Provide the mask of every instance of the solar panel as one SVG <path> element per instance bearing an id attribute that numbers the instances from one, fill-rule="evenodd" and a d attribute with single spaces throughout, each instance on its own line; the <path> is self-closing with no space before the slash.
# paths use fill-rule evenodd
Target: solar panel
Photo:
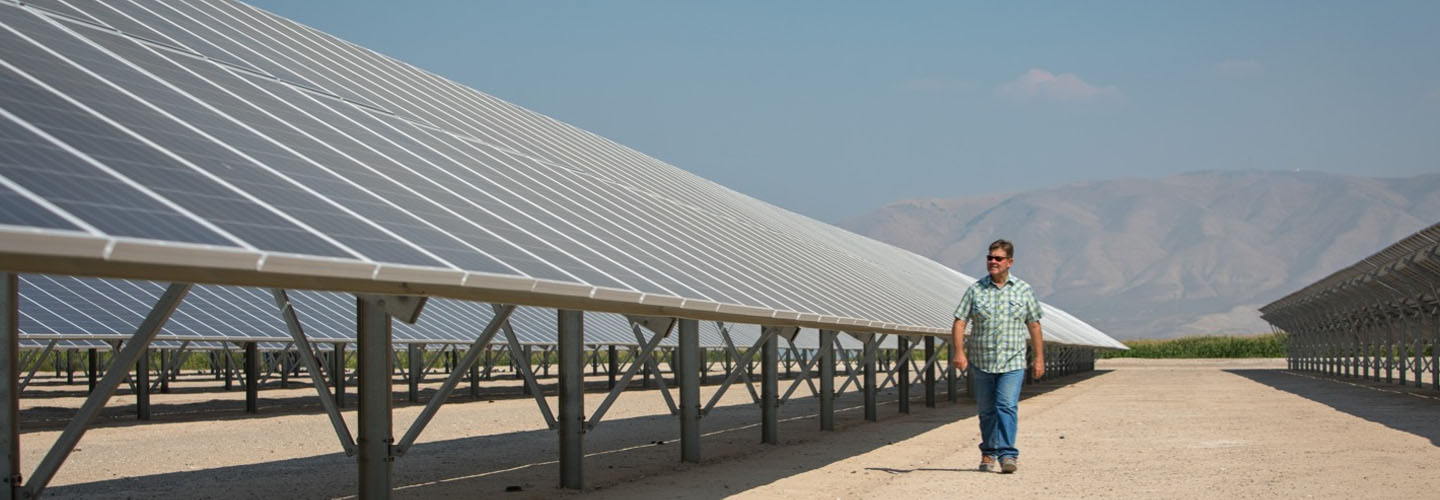
<path id="1" fill-rule="evenodd" d="M 71 340 L 128 340 L 166 287 L 156 282 L 29 274 L 21 276 L 20 332 L 26 341 Z M 291 336 L 280 315 L 270 291 L 256 288 L 196 285 L 156 338 L 167 341 L 218 342 L 222 341 L 291 342 Z M 488 304 L 436 298 L 427 305 L 420 322 L 394 324 L 394 340 L 399 343 L 470 344 L 493 315 Z M 354 296 L 345 293 L 293 291 L 288 294 L 308 337 L 314 343 L 355 342 Z M 518 307 L 509 320 L 520 344 L 554 345 L 557 326 L 556 309 L 537 307 Z M 637 345 L 630 321 L 621 314 L 591 312 L 586 314 L 587 344 Z M 732 340 L 744 348 L 758 338 L 759 328 L 752 325 L 730 325 Z M 725 344 L 714 321 L 701 325 L 701 346 L 720 349 Z M 659 345 L 674 346 L 675 338 L 663 339 Z"/>
<path id="2" fill-rule="evenodd" d="M 1 229 L 0 250 L 27 271 L 61 271 L 164 280 L 181 279 L 247 286 L 294 278 L 298 287 L 345 290 L 364 280 L 367 289 L 547 306 L 562 303 L 611 312 L 683 312 L 692 318 L 868 331 L 946 334 L 953 305 L 971 279 L 924 258 L 755 200 L 608 140 L 244 4 L 221 0 L 161 2 L 39 2 L 36 7 L 0 4 L 0 185 Z M 240 304 L 267 304 L 261 292 L 216 291 L 212 308 L 175 318 L 193 339 L 285 339 L 275 325 L 238 330 L 263 315 Z M 457 342 L 473 337 L 489 310 L 463 301 L 425 311 L 446 327 L 414 333 L 419 341 Z M 319 339 L 353 336 L 353 303 L 317 295 L 315 309 L 333 312 L 336 321 L 310 330 Z M 1058 342 L 1113 347 L 1119 344 L 1078 320 L 1057 314 L 1050 338 Z M 106 242 L 95 247 L 71 245 L 64 266 L 43 250 L 59 239 Z M 99 332 L 124 331 L 102 311 L 86 309 L 89 319 L 71 319 Z M 633 343 L 627 321 L 617 319 L 615 343 Z M 137 305 L 121 297 L 112 304 L 133 320 Z M 554 328 L 536 327 L 537 342 L 553 342 Z M 210 301 L 208 289 L 190 301 Z"/>

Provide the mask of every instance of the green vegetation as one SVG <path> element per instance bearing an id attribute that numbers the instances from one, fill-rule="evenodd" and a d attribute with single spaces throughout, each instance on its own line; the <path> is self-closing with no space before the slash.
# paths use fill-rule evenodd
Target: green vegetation
<path id="1" fill-rule="evenodd" d="M 1159 340 L 1142 339 L 1123 342 L 1131 349 L 1127 351 L 1104 351 L 1097 353 L 1097 358 L 1277 358 L 1286 356 L 1286 336 L 1283 332 L 1248 336 L 1201 336 Z"/>

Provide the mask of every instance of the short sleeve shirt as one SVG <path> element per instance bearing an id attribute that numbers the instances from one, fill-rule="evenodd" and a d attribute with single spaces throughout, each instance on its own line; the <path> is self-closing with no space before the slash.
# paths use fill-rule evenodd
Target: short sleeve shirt
<path id="1" fill-rule="evenodd" d="M 1029 284 L 1011 275 L 1003 287 L 997 287 L 988 275 L 971 285 L 963 295 L 955 313 L 955 318 L 966 322 L 972 329 L 966 337 L 965 346 L 968 358 L 977 369 L 990 373 L 1003 373 L 1025 368 L 1028 333 L 1027 324 L 1041 320 L 1042 310 Z"/>

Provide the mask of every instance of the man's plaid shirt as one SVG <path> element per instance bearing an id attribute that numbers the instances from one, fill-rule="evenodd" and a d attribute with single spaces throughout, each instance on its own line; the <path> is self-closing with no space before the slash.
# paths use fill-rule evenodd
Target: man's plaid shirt
<path id="1" fill-rule="evenodd" d="M 1025 368 L 1028 333 L 1027 323 L 1040 321 L 1042 310 L 1029 284 L 1011 275 L 1003 288 L 997 287 L 988 275 L 971 285 L 965 292 L 955 313 L 955 318 L 967 322 L 970 332 L 965 338 L 966 350 L 969 361 L 978 369 L 990 373 L 1003 373 Z"/>

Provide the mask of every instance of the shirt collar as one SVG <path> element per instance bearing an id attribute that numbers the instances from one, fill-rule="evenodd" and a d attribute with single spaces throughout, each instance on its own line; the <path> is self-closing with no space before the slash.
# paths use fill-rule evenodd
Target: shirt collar
<path id="1" fill-rule="evenodd" d="M 981 280 L 983 286 L 996 289 L 1000 289 L 993 281 L 992 277 L 990 275 L 986 274 Z M 1006 288 L 1012 287 L 1023 282 L 1012 273 L 1007 280 Z"/>

